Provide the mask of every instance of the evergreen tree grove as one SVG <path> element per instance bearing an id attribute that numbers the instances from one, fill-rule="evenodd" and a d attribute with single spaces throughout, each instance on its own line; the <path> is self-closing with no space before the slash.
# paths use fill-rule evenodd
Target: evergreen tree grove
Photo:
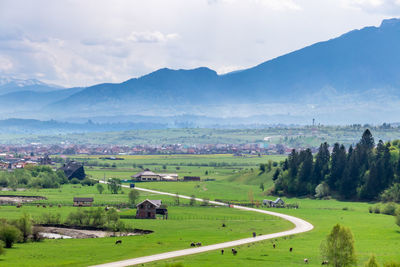
<path id="1" fill-rule="evenodd" d="M 313 196 L 317 187 L 320 185 L 319 189 L 323 188 L 324 194 L 328 194 L 338 198 L 356 200 L 377 200 L 384 191 L 400 182 L 400 154 L 391 153 L 392 148 L 390 143 L 385 143 L 380 140 L 375 147 L 375 142 L 371 133 L 367 128 L 364 132 L 360 140 L 354 147 L 350 146 L 347 151 L 344 145 L 337 143 L 334 144 L 331 155 L 329 151 L 329 146 L 326 142 L 320 145 L 318 152 L 313 156 L 310 149 L 298 151 L 293 149 L 286 160 L 281 164 L 282 168 L 275 171 L 273 178 L 275 185 L 274 192 L 277 194 L 283 194 L 291 196 Z"/>

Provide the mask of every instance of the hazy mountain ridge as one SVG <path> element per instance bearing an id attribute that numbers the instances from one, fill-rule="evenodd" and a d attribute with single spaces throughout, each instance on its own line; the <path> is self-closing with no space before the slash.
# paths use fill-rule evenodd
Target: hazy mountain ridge
<path id="1" fill-rule="evenodd" d="M 187 114 L 208 117 L 248 117 L 265 115 L 266 120 L 261 123 L 277 123 L 268 121 L 268 116 L 292 118 L 293 124 L 300 117 L 308 120 L 313 117 L 326 119 L 331 123 L 340 123 L 365 119 L 378 120 L 381 116 L 386 121 L 398 120 L 395 115 L 400 109 L 396 107 L 400 100 L 400 19 L 383 20 L 381 27 L 368 27 L 358 30 L 354 30 L 333 39 L 318 43 L 262 63 L 252 68 L 221 75 L 210 69 L 203 67 L 190 70 L 173 70 L 164 68 L 138 78 L 134 78 L 118 84 L 105 83 L 88 87 L 63 97 L 48 97 L 46 101 L 35 100 L 41 111 L 36 114 L 38 118 L 49 118 L 48 114 L 62 118 L 67 116 L 83 117 L 136 115 L 153 116 L 177 116 Z M 8 103 L 27 103 L 36 95 L 40 98 L 39 93 L 33 92 L 18 99 L 18 95 L 1 96 Z M 387 107 L 395 107 L 388 114 Z M 370 107 L 376 110 L 365 110 Z"/>

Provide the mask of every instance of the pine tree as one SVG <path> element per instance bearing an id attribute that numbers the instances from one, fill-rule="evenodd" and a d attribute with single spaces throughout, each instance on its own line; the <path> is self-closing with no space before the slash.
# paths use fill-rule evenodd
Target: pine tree
<path id="1" fill-rule="evenodd" d="M 341 179 L 338 183 L 340 184 L 339 191 L 340 191 L 340 195 L 347 199 L 354 198 L 356 197 L 356 190 L 358 185 L 359 179 L 359 171 L 360 169 L 356 159 L 357 155 L 355 152 L 351 153 L 350 157 L 346 165 L 346 168 Z"/>
<path id="2" fill-rule="evenodd" d="M 311 183 L 313 188 L 314 188 L 324 179 L 325 175 L 329 173 L 329 166 L 330 154 L 328 148 L 329 146 L 326 142 L 320 145 L 318 153 L 317 153 L 315 162 L 313 170 L 312 179 Z"/>
<path id="3" fill-rule="evenodd" d="M 313 193 L 315 187 L 311 188 L 311 180 L 313 165 L 313 158 L 312 153 L 310 149 L 306 149 L 306 150 L 301 151 L 299 155 L 299 161 L 301 162 L 298 174 L 298 187 L 297 194 L 299 195 L 303 195 L 307 193 Z"/>
<path id="4" fill-rule="evenodd" d="M 344 146 L 343 145 L 339 146 L 339 144 L 335 142 L 334 147 L 332 152 L 331 161 L 331 170 L 327 182 L 331 190 L 336 190 L 338 186 L 338 182 L 342 179 L 343 173 L 345 169 L 346 165 L 346 150 Z"/>
<path id="5" fill-rule="evenodd" d="M 362 147 L 368 150 L 372 150 L 370 149 L 374 148 L 374 139 L 369 129 L 366 129 L 363 134 L 361 139 L 359 143 L 360 143 Z"/>

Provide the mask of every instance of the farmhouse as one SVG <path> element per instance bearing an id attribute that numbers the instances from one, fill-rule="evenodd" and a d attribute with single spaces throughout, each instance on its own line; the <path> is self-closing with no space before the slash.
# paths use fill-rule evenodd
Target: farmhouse
<path id="1" fill-rule="evenodd" d="M 147 199 L 137 204 L 137 208 L 136 217 L 138 219 L 155 219 L 157 214 L 163 215 L 163 219 L 165 215 L 166 219 L 168 219 L 168 212 L 166 207 L 162 205 L 162 201 L 160 200 L 151 200 Z"/>
<path id="2" fill-rule="evenodd" d="M 87 206 L 92 206 L 92 204 L 94 200 L 93 198 L 88 198 L 74 197 L 73 201 L 74 201 L 73 207 L 74 206 L 78 207 Z"/>
<path id="3" fill-rule="evenodd" d="M 146 169 L 147 170 L 138 173 L 132 176 L 131 176 L 134 180 L 139 181 L 177 181 L 178 179 L 178 174 L 158 174 Z"/>
<path id="4" fill-rule="evenodd" d="M 70 180 L 73 178 L 78 178 L 76 179 L 82 180 L 84 179 L 86 175 L 85 174 L 83 164 L 80 163 L 75 161 L 70 161 L 62 166 L 59 170 L 63 170 L 67 178 Z"/>
<path id="5" fill-rule="evenodd" d="M 270 207 L 280 207 L 285 205 L 285 203 L 281 198 L 277 198 L 275 201 L 264 199 L 263 201 L 263 205 L 266 205 Z"/>

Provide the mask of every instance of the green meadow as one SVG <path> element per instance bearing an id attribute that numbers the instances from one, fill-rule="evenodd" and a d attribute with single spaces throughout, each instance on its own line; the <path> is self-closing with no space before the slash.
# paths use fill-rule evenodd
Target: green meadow
<path id="1" fill-rule="evenodd" d="M 191 207 L 188 200 L 180 199 L 180 206 L 175 205 L 176 197 L 140 192 L 140 199 L 161 199 L 169 207 L 169 220 L 148 220 L 122 219 L 129 227 L 155 231 L 150 234 L 137 236 L 88 239 L 45 240 L 39 243 L 16 244 L 14 248 L 6 250 L 6 254 L 0 256 L 0 266 L 83 266 L 108 262 L 188 248 L 191 242 L 201 242 L 205 245 L 247 237 L 253 232 L 265 234 L 289 229 L 293 227 L 289 222 L 270 216 L 236 210 L 224 207 L 204 206 L 199 203 Z M 224 255 L 217 251 L 146 264 L 144 266 L 164 266 L 168 263 L 180 262 L 185 266 L 297 266 L 304 265 L 304 258 L 309 259 L 309 266 L 322 265 L 319 250 L 321 242 L 337 222 L 350 227 L 354 235 L 358 266 L 363 266 L 371 254 L 375 254 L 380 264 L 390 260 L 400 261 L 400 228 L 396 224 L 393 216 L 369 213 L 367 208 L 375 203 L 343 202 L 335 200 L 319 200 L 303 198 L 282 198 L 288 203 L 298 203 L 300 209 L 268 209 L 302 218 L 313 224 L 315 228 L 307 233 L 237 247 L 238 255 L 233 256 L 227 248 Z M 125 160 L 118 161 L 108 160 L 100 160 L 98 156 L 81 156 L 76 159 L 82 160 L 115 163 L 116 167 L 86 166 L 85 170 L 93 178 L 99 179 L 115 177 L 125 180 L 145 167 L 157 172 L 177 172 L 181 178 L 186 175 L 199 176 L 212 181 L 188 182 L 148 182 L 136 183 L 137 187 L 146 188 L 204 198 L 248 202 L 252 199 L 258 204 L 264 199 L 275 199 L 266 193 L 273 184 L 272 177 L 275 167 L 268 172 L 260 173 L 259 164 L 269 160 L 278 162 L 284 158 L 272 156 L 236 157 L 229 155 L 169 155 L 167 156 L 124 156 Z M 26 212 L 39 219 L 42 213 L 60 213 L 63 219 L 76 208 L 71 206 L 73 197 L 93 197 L 95 206 L 115 205 L 128 203 L 128 188 L 123 189 L 123 193 L 111 194 L 106 187 L 102 195 L 98 193 L 95 186 L 65 185 L 57 189 L 30 189 L 25 191 L 1 192 L 5 194 L 46 196 L 47 200 L 39 200 L 39 204 L 45 204 L 47 208 L 39 207 L 34 203 L 18 208 L 14 206 L 0 206 L 0 218 L 16 219 Z M 134 215 L 136 211 L 134 208 L 121 208 L 120 215 Z M 116 238 L 123 240 L 121 245 L 115 246 Z M 265 191 L 260 190 L 260 183 L 264 183 Z M 273 250 L 272 242 L 278 246 Z M 220 227 L 224 222 L 228 227 Z M 293 252 L 289 252 L 289 247 L 293 247 Z"/>
<path id="2" fill-rule="evenodd" d="M 304 266 L 304 258 L 309 260 L 309 266 L 320 266 L 323 259 L 320 256 L 320 243 L 329 233 L 333 226 L 337 223 L 350 227 L 354 235 L 356 252 L 358 260 L 358 267 L 363 265 L 373 253 L 380 264 L 393 260 L 400 261 L 400 228 L 395 223 L 394 216 L 368 213 L 369 204 L 363 203 L 342 202 L 330 200 L 290 199 L 285 200 L 300 203 L 300 208 L 296 210 L 292 209 L 282 209 L 274 210 L 304 219 L 313 224 L 315 228 L 309 232 L 289 237 L 284 237 L 271 241 L 267 241 L 236 247 L 238 254 L 234 257 L 227 248 L 224 255 L 216 251 L 158 262 L 148 264 L 144 266 L 163 266 L 167 263 L 181 262 L 186 266 L 213 266 L 217 261 L 219 266 L 277 266 Z M 272 242 L 276 243 L 276 248 L 272 248 Z M 293 247 L 293 252 L 289 252 L 289 247 Z"/>
<path id="3" fill-rule="evenodd" d="M 265 234 L 293 228 L 292 224 L 276 217 L 231 209 L 226 207 L 202 206 L 200 202 L 191 207 L 188 200 L 180 199 L 180 206 L 174 205 L 176 198 L 141 192 L 139 201 L 147 198 L 152 199 L 160 199 L 172 205 L 168 207 L 169 215 L 168 220 L 159 219 L 153 220 L 122 219 L 128 227 L 154 231 L 150 234 L 125 237 L 118 237 L 87 239 L 46 240 L 36 243 L 16 244 L 13 249 L 8 249 L 5 255 L 0 257 L 0 264 L 7 266 L 84 266 L 165 252 L 173 250 L 188 248 L 191 242 L 199 242 L 206 245 L 248 237 L 254 232 Z M 124 189 L 125 194 L 109 194 L 106 189 L 103 194 L 99 194 L 94 186 L 65 185 L 60 189 L 51 189 L 31 190 L 11 192 L 16 195 L 36 195 L 45 196 L 47 200 L 36 201 L 41 204 L 38 208 L 35 202 L 25 205 L 20 208 L 13 206 L 0 206 L 0 218 L 17 219 L 25 212 L 31 214 L 34 219 L 40 219 L 43 213 L 60 214 L 61 220 L 65 220 L 69 213 L 79 208 L 71 206 L 73 196 L 86 197 L 95 197 L 94 205 L 124 203 L 128 203 L 128 196 L 126 192 L 131 189 Z M 120 215 L 134 215 L 137 210 L 126 208 L 120 210 Z M 121 239 L 123 243 L 117 246 L 115 244 L 116 239 Z M 60 208 L 58 203 L 65 203 Z M 4 194 L 10 194 L 10 192 L 0 192 Z M 222 227 L 223 222 L 227 227 Z"/>

